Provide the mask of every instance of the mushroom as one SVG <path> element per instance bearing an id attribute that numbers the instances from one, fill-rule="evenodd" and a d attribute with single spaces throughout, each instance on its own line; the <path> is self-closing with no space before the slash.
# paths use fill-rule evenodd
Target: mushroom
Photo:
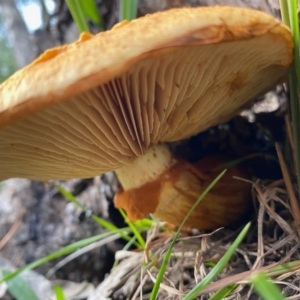
<path id="1" fill-rule="evenodd" d="M 151 213 L 158 218 L 169 222 L 174 225 L 179 226 L 184 219 L 191 208 L 199 197 L 217 176 L 220 172 L 220 167 L 227 162 L 227 157 L 215 156 L 206 157 L 193 164 L 183 160 L 171 154 L 169 150 L 166 146 L 162 146 L 159 150 L 153 149 L 153 155 L 158 157 L 158 164 L 163 163 L 159 156 L 163 152 L 170 155 L 170 166 L 166 168 L 153 180 L 148 180 L 143 185 L 128 189 L 124 189 L 124 182 L 131 181 L 131 173 L 122 181 L 123 175 L 118 169 L 117 172 L 118 176 L 123 184 L 123 189 L 116 194 L 115 199 L 115 205 L 126 210 L 130 220 L 137 220 L 142 218 Z M 204 229 L 212 229 L 224 226 L 234 226 L 239 225 L 239 221 L 251 210 L 251 185 L 246 181 L 234 179 L 233 176 L 243 178 L 247 178 L 247 174 L 241 167 L 235 166 L 229 168 L 205 198 L 201 201 L 185 223 L 185 227 Z M 148 164 L 155 165 L 157 160 L 150 157 Z"/>
<path id="2" fill-rule="evenodd" d="M 175 182 L 179 187 L 208 180 L 209 176 L 196 167 L 181 161 L 171 154 L 166 143 L 188 138 L 210 127 L 226 121 L 238 113 L 242 107 L 284 79 L 293 57 L 293 43 L 289 29 L 278 20 L 262 12 L 244 8 L 215 6 L 217 7 L 184 8 L 161 12 L 146 16 L 133 21 L 120 23 L 112 30 L 95 35 L 83 34 L 78 42 L 48 50 L 29 65 L 14 74 L 0 86 L 0 179 L 19 177 L 42 180 L 92 177 L 115 169 L 123 188 L 117 199 L 117 205 L 126 207 L 130 217 L 134 219 L 161 209 L 160 216 L 168 221 L 168 214 L 163 214 L 172 204 L 179 211 L 184 204 L 185 197 L 179 197 L 183 204 L 171 203 L 167 196 L 174 197 L 176 189 L 161 189 L 160 178 L 165 177 L 168 186 Z M 221 211 L 226 215 L 226 207 L 236 205 L 225 197 Z M 238 215 L 243 212 L 243 200 L 238 199 L 241 208 L 234 212 Z M 211 222 L 209 226 L 199 226 L 205 228 L 219 226 L 221 222 Z M 138 190 L 139 199 L 127 197 Z M 208 195 L 205 201 L 215 209 Z M 227 217 L 227 224 L 237 217 Z M 184 176 L 180 170 L 189 170 Z M 158 201 L 166 199 L 164 203 Z"/>

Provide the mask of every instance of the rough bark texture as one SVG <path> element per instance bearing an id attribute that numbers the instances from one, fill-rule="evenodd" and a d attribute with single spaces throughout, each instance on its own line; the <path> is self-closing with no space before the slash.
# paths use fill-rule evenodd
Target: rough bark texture
<path id="1" fill-rule="evenodd" d="M 37 51 L 35 46 L 32 42 L 24 21 L 21 16 L 13 0 L 0 0 L 0 3 L 3 21 L 4 21 L 6 29 L 8 41 L 13 51 L 17 68 L 20 68 L 26 65 L 33 60 L 36 56 Z"/>

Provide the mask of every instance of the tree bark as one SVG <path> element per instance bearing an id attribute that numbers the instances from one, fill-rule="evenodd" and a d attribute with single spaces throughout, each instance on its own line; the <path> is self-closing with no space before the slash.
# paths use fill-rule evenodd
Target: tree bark
<path id="1" fill-rule="evenodd" d="M 50 16 L 49 14 L 46 6 L 44 0 L 39 0 L 40 5 L 41 9 L 42 21 L 42 26 L 40 27 L 45 28 L 47 25 L 48 27 Z"/>
<path id="2" fill-rule="evenodd" d="M 30 39 L 30 35 L 27 29 L 26 25 L 19 12 L 14 1 L 12 0 L 0 0 L 2 16 L 6 29 L 7 38 L 9 43 L 12 48 L 13 53 L 15 61 L 17 68 L 21 68 L 31 62 L 36 56 L 36 48 Z"/>

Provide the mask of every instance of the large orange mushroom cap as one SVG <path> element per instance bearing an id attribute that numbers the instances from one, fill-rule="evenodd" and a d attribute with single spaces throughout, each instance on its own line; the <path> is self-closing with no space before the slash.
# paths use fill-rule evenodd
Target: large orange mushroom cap
<path id="1" fill-rule="evenodd" d="M 114 30 L 101 33 L 95 36 L 84 34 L 78 42 L 49 50 L 28 66 L 17 72 L 0 86 L 0 180 L 12 177 L 23 177 L 47 180 L 90 177 L 128 165 L 147 152 L 149 148 L 160 142 L 174 141 L 189 137 L 209 127 L 228 120 L 240 110 L 242 106 L 269 89 L 283 79 L 293 58 L 293 42 L 289 29 L 278 20 L 262 12 L 249 9 L 217 6 L 217 7 L 184 8 L 156 13 L 119 26 Z"/>

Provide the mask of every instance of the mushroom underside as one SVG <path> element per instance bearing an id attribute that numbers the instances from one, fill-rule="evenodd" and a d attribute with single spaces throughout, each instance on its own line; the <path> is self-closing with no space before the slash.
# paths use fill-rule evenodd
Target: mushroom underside
<path id="1" fill-rule="evenodd" d="M 114 79 L 72 98 L 28 116 L 1 129 L 0 146 L 0 180 L 12 177 L 24 177 L 34 179 L 62 179 L 90 177 L 122 167 L 147 152 L 147 149 L 156 143 L 174 141 L 186 138 L 217 124 L 228 120 L 240 110 L 241 106 L 275 85 L 286 72 L 288 54 L 283 55 L 287 50 L 285 44 L 271 34 L 267 34 L 253 39 L 208 45 L 196 45 L 172 47 L 145 53 L 139 61 Z M 286 57 L 281 62 L 277 57 Z"/>

